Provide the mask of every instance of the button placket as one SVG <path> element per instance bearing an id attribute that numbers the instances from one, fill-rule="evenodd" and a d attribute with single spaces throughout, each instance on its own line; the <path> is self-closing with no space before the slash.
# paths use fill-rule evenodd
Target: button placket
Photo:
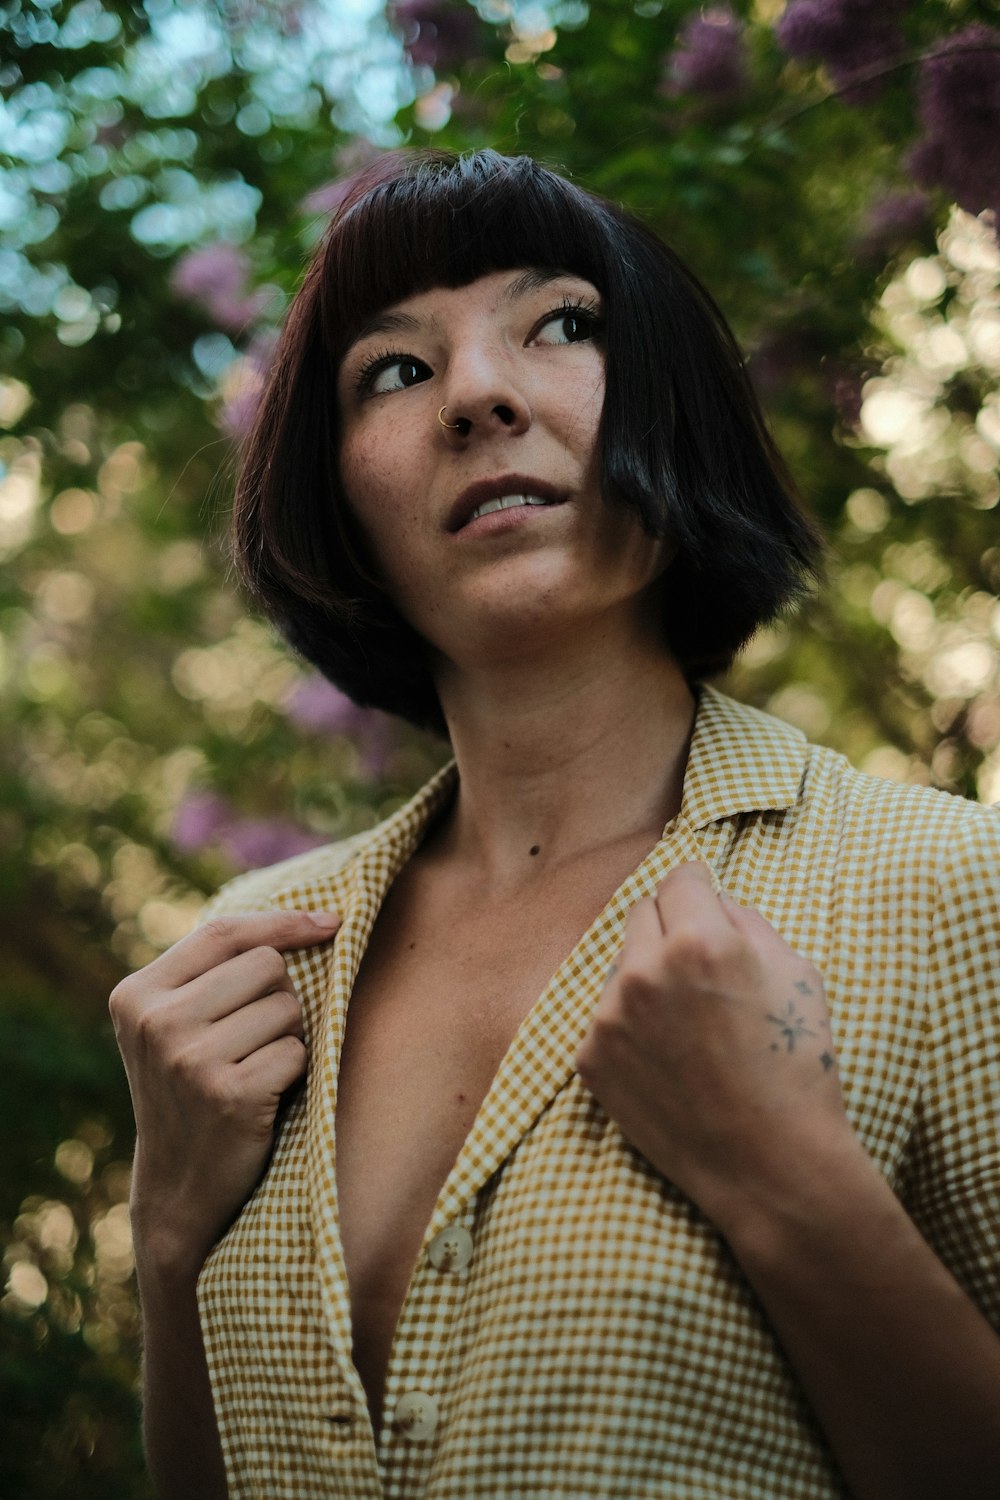
<path id="1" fill-rule="evenodd" d="M 466 1294 L 474 1251 L 474 1203 L 425 1243 L 404 1302 L 392 1346 L 386 1380 L 384 1415 L 377 1446 L 378 1462 L 386 1500 L 409 1500 L 426 1482 L 445 1434 L 452 1387 L 456 1377 L 454 1337 L 459 1333 L 461 1310 Z"/>

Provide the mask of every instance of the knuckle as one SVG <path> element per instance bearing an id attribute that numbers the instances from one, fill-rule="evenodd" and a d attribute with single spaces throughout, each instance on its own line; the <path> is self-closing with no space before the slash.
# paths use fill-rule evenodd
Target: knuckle
<path id="1" fill-rule="evenodd" d="M 657 998 L 660 992 L 660 982 L 658 976 L 637 965 L 628 965 L 621 974 L 621 993 L 622 1001 L 626 1006 L 645 1005 Z"/>
<path id="2" fill-rule="evenodd" d="M 130 975 L 119 982 L 112 991 L 109 997 L 108 1006 L 111 1016 L 117 1025 L 120 1020 L 124 1020 L 127 1016 L 132 1004 L 132 997 L 135 987 L 134 983 L 135 975 Z"/>
<path id="3" fill-rule="evenodd" d="M 303 1068 L 306 1062 L 307 1052 L 305 1045 L 301 1038 L 292 1034 L 286 1034 L 278 1040 L 282 1050 L 291 1065 L 300 1064 Z"/>
<path id="4" fill-rule="evenodd" d="M 672 934 L 666 941 L 664 956 L 669 967 L 685 977 L 700 982 L 713 983 L 731 955 L 728 941 L 695 929 L 682 929 Z"/>
<path id="5" fill-rule="evenodd" d="M 287 976 L 287 970 L 284 958 L 275 948 L 262 945 L 251 950 L 248 957 L 252 964 L 255 976 L 261 981 L 278 986 L 284 982 Z"/>
<path id="6" fill-rule="evenodd" d="M 221 1115 L 231 1117 L 239 1115 L 245 1102 L 245 1093 L 236 1068 L 217 1067 L 206 1071 L 200 1080 L 202 1093 L 212 1107 Z"/>
<path id="7" fill-rule="evenodd" d="M 301 1004 L 295 995 L 286 990 L 276 992 L 275 999 L 279 1008 L 279 1016 L 282 1023 L 291 1034 L 302 1030 L 303 1014 Z"/>
<path id="8" fill-rule="evenodd" d="M 232 939 L 236 931 L 236 924 L 233 919 L 224 917 L 213 917 L 206 922 L 201 929 L 202 933 L 213 941 L 222 944 L 228 944 Z"/>
<path id="9" fill-rule="evenodd" d="M 622 1029 L 623 1016 L 620 1006 L 616 1004 L 602 1007 L 595 1012 L 591 1021 L 589 1042 L 594 1053 L 605 1051 L 618 1037 Z"/>
<path id="10" fill-rule="evenodd" d="M 160 1051 L 165 1069 L 180 1083 L 185 1086 L 201 1087 L 205 1070 L 200 1049 L 192 1037 L 164 1037 L 162 1025 L 156 1025 L 154 1032 L 154 1046 Z"/>
<path id="11" fill-rule="evenodd" d="M 245 1069 L 247 1078 L 251 1079 L 253 1088 L 257 1094 L 270 1093 L 276 1089 L 283 1090 L 304 1073 L 307 1065 L 307 1052 L 304 1044 L 298 1036 L 286 1033 L 272 1041 L 263 1053 L 247 1061 L 251 1064 Z"/>
<path id="12" fill-rule="evenodd" d="M 146 1006 L 132 1018 L 132 1029 L 138 1043 L 148 1051 L 160 1051 L 172 1027 L 170 1014 L 164 1007 Z"/>

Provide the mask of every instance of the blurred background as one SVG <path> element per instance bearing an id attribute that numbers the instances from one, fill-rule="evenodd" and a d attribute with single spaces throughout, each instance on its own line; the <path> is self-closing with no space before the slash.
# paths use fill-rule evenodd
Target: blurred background
<path id="1" fill-rule="evenodd" d="M 290 293 L 352 174 L 383 150 L 407 143 L 531 152 L 645 216 L 701 274 L 734 324 L 782 447 L 833 545 L 829 588 L 805 612 L 758 637 L 726 685 L 876 773 L 990 801 L 1000 798 L 1000 390 L 1000 33 L 992 0 L 753 0 L 702 6 L 676 0 L 239 0 L 5 0 L 0 15 L 0 1039 L 3 1058 L 0 1331 L 0 1497 L 145 1497 L 136 1418 L 137 1320 L 126 1204 L 132 1139 L 127 1091 L 106 1016 L 109 989 L 189 929 L 206 894 L 231 874 L 366 827 L 396 806 L 444 757 L 443 747 L 378 714 L 360 711 L 298 663 L 245 608 L 228 578 L 224 542 L 233 460 Z"/>

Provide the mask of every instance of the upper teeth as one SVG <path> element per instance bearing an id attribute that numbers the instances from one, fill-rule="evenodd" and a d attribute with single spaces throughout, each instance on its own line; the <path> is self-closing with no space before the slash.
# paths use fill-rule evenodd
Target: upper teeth
<path id="1" fill-rule="evenodd" d="M 542 506 L 552 503 L 535 495 L 512 494 L 489 500 L 477 507 L 470 517 L 470 521 L 498 510 L 526 506 Z"/>

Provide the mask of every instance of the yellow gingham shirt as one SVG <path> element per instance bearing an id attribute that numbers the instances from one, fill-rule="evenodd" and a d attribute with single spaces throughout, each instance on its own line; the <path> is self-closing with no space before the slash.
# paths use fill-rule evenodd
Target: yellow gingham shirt
<path id="1" fill-rule="evenodd" d="M 242 1214 L 212 1253 L 198 1284 L 202 1322 L 232 1500 L 491 1500 L 673 1497 L 682 1500 L 827 1500 L 847 1494 L 825 1442 L 755 1297 L 711 1223 L 628 1144 L 575 1074 L 573 1062 L 633 902 L 651 895 L 673 864 L 700 858 L 735 900 L 758 909 L 824 973 L 849 1114 L 860 1137 L 935 1250 L 993 1322 L 1000 1324 L 1000 814 L 942 793 L 874 780 L 788 726 L 703 687 L 680 812 L 555 974 L 516 1034 L 434 1208 L 392 1345 L 381 1431 L 373 1435 L 361 1381 L 352 1364 L 349 1295 L 338 1233 L 334 1133 L 338 1064 L 351 988 L 382 898 L 456 778 L 448 767 L 399 812 L 369 833 L 235 880 L 212 904 L 213 915 L 276 907 L 339 910 L 345 922 L 335 942 L 293 954 L 288 965 L 304 1005 L 311 1062 L 307 1084 L 285 1114 L 270 1167 Z"/>

